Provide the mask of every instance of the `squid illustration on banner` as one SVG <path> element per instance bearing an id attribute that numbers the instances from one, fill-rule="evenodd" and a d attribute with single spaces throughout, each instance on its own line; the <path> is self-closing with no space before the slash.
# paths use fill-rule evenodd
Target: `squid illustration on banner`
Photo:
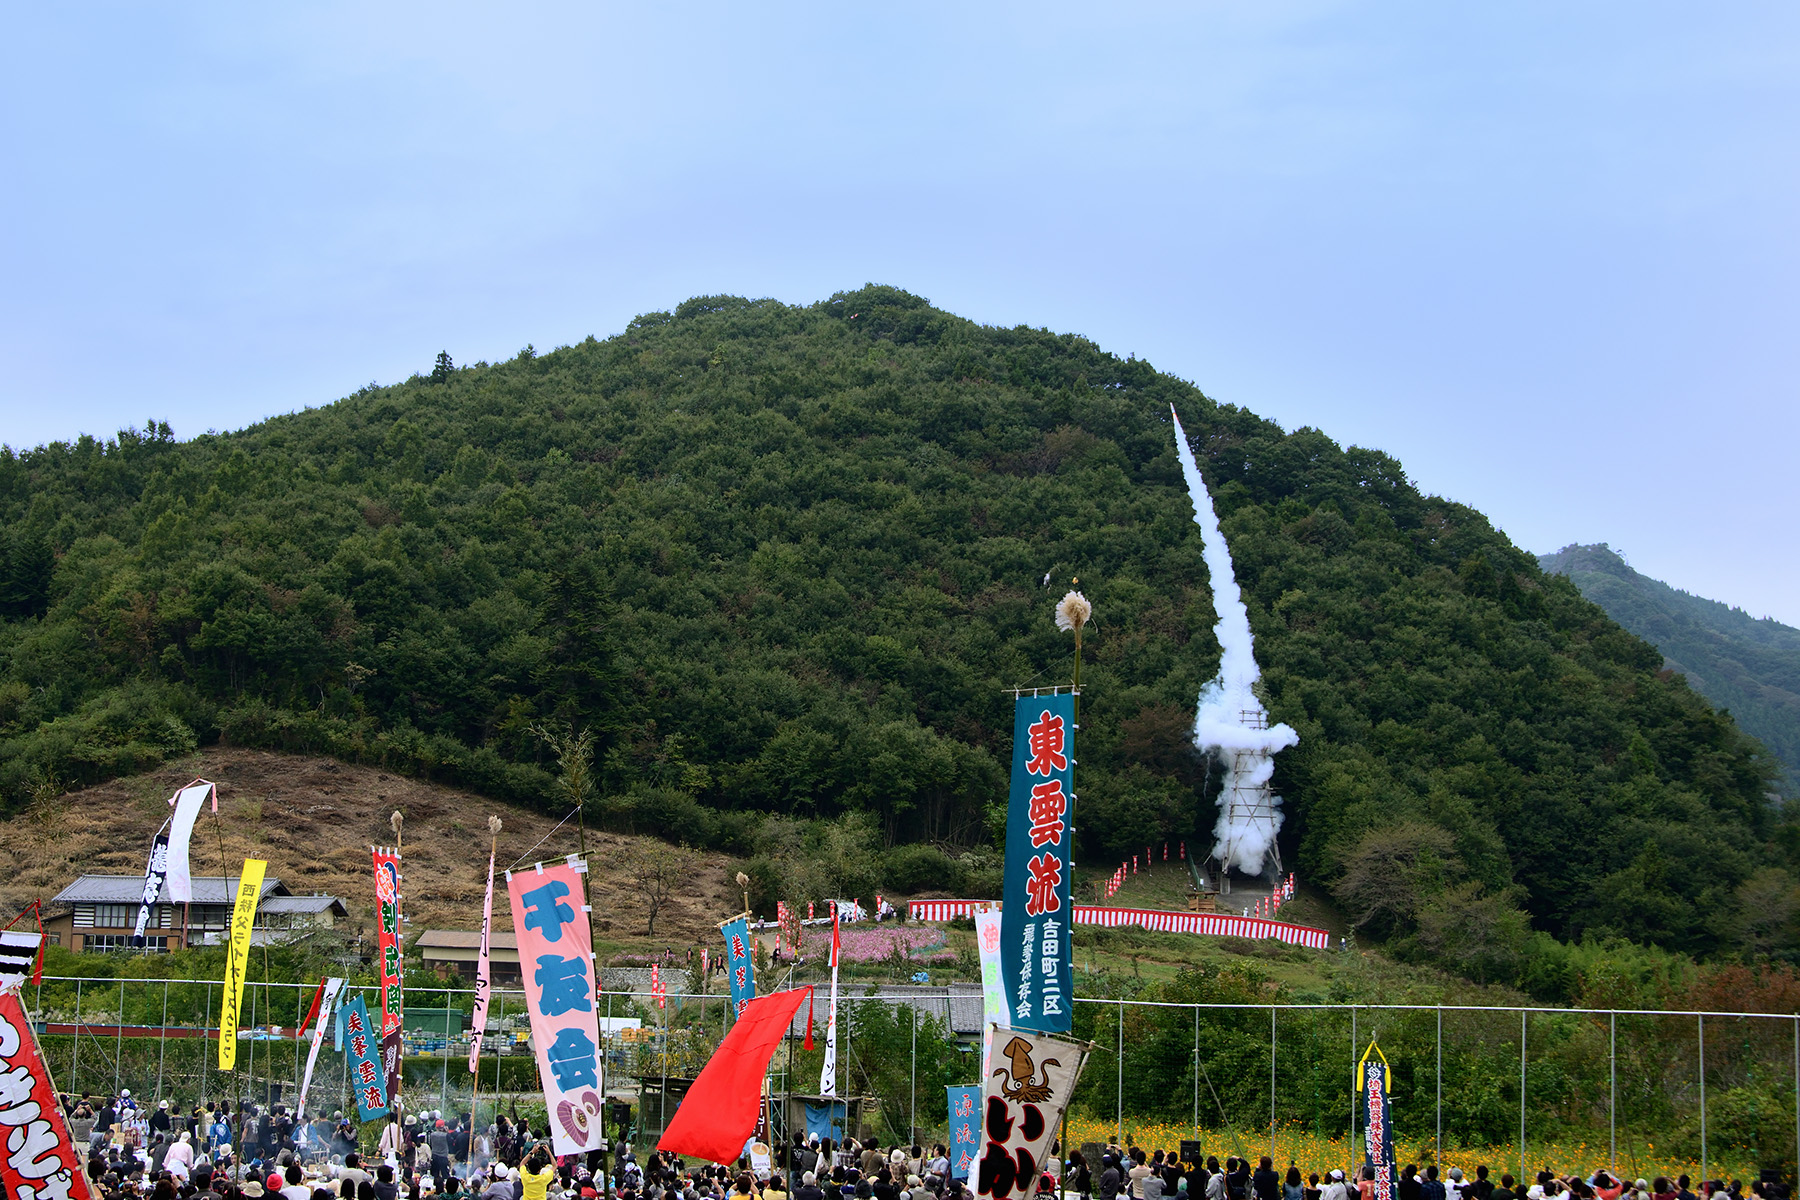
<path id="1" fill-rule="evenodd" d="M 256 909 L 260 896 L 267 864 L 264 860 L 245 859 L 239 883 L 230 930 L 220 1021 L 218 1060 L 220 1070 L 232 1070 L 235 1066 L 239 1024 Z"/>
<path id="2" fill-rule="evenodd" d="M 527 870 L 505 873 L 529 1013 L 531 1032 L 551 1126 L 553 1152 L 557 1155 L 584 1153 L 601 1145 L 603 1080 L 596 1009 L 591 935 L 581 878 L 588 866 L 574 855 L 560 863 L 540 863 Z"/>
<path id="3" fill-rule="evenodd" d="M 1391 1125 L 1391 1108 L 1389 1102 L 1389 1066 L 1377 1043 L 1372 1040 L 1358 1065 L 1357 1084 L 1362 1109 L 1366 1164 L 1374 1168 L 1373 1200 L 1396 1200 L 1396 1162 Z"/>
<path id="4" fill-rule="evenodd" d="M 378 971 L 380 984 L 381 1014 L 380 1045 L 388 1103 L 397 1101 L 400 1081 L 400 1063 L 403 1034 L 404 954 L 401 922 L 400 855 L 397 849 L 371 847 L 375 883 L 378 923 Z"/>
<path id="5" fill-rule="evenodd" d="M 983 1148 L 978 1164 L 976 1194 L 993 1200 L 1029 1200 L 1037 1191 L 1039 1179 L 1057 1136 L 1058 1127 L 1086 1059 L 1088 1045 L 1021 1030 L 998 1030 L 984 1062 L 982 1130 Z"/>

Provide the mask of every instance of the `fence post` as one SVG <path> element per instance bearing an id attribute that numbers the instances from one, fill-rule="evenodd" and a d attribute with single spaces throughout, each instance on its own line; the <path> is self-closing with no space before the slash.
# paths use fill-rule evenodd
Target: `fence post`
<path id="1" fill-rule="evenodd" d="M 1616 1118 L 1616 1023 L 1617 1011 L 1609 1013 L 1609 1134 L 1610 1148 L 1609 1169 L 1613 1176 L 1617 1177 Z"/>
<path id="2" fill-rule="evenodd" d="M 211 1039 L 207 1036 L 210 1030 L 212 985 L 208 983 L 206 988 L 201 1035 L 202 1046 L 201 1067 L 201 1101 L 203 1105 L 210 1101 L 210 1078 L 211 1070 L 208 1064 L 214 1057 L 212 1053 L 204 1044 Z"/>
<path id="3" fill-rule="evenodd" d="M 1124 1146 L 1123 1123 L 1123 1046 L 1124 1002 L 1122 998 L 1118 1004 L 1118 1019 L 1116 1043 L 1117 1049 L 1117 1140 L 1119 1145 Z"/>
<path id="4" fill-rule="evenodd" d="M 77 979 L 77 987 L 75 1001 L 75 1011 L 73 1027 L 74 1034 L 69 1082 L 69 1092 L 79 1094 L 77 1075 L 79 1049 L 79 1041 L 81 1033 L 81 999 L 83 983 L 82 979 Z"/>
<path id="5" fill-rule="evenodd" d="M 1199 1099 L 1200 1061 L 1199 1055 L 1200 1009 L 1197 1003 L 1194 1008 L 1193 1079 L 1193 1123 L 1195 1140 L 1199 1140 L 1199 1123 L 1198 1119 Z M 1797 1022 L 1797 1037 L 1800 1037 L 1800 1022 Z M 1797 1111 L 1800 1111 L 1800 1100 L 1797 1100 Z"/>
<path id="6" fill-rule="evenodd" d="M 1795 1111 L 1796 1148 L 1796 1161 L 1800 1163 L 1800 1016 L 1796 1016 L 1794 1024 L 1795 1061 L 1795 1080 L 1796 1088 Z"/>
<path id="7" fill-rule="evenodd" d="M 1519 1174 L 1520 1186 L 1524 1186 L 1527 1156 L 1526 1145 L 1526 1100 L 1528 1011 L 1521 1009 L 1520 1106 L 1520 1170 Z"/>
<path id="8" fill-rule="evenodd" d="M 1350 1085 L 1349 1090 L 1351 1103 L 1350 1114 L 1350 1137 L 1345 1145 L 1348 1158 L 1346 1173 L 1353 1188 L 1358 1178 L 1358 1174 L 1355 1168 L 1355 1147 L 1358 1123 L 1360 1098 L 1357 1083 L 1358 1038 L 1357 1033 L 1357 1010 L 1354 1004 L 1350 1006 L 1351 1026 Z"/>
<path id="9" fill-rule="evenodd" d="M 909 1115 L 909 1145 L 917 1141 L 916 1107 L 917 1101 L 916 1053 L 917 1014 L 916 1009 L 909 1005 L 909 1022 L 911 1033 L 911 1073 Z"/>
<path id="10" fill-rule="evenodd" d="M 1276 1006 L 1270 1005 L 1271 1030 L 1270 1055 L 1270 1152 L 1272 1161 L 1276 1154 L 1276 1088 L 1277 1018 Z"/>
<path id="11" fill-rule="evenodd" d="M 1704 1014 L 1698 1016 L 1698 1063 L 1701 1169 L 1703 1182 L 1710 1178 L 1709 1171 L 1707 1137 L 1704 1045 Z"/>
<path id="12" fill-rule="evenodd" d="M 169 982 L 165 979 L 161 1026 L 159 1032 L 159 1055 L 158 1072 L 155 1098 L 160 1099 L 163 1093 L 165 1057 L 166 1052 Z"/>
<path id="13" fill-rule="evenodd" d="M 440 1079 L 440 1094 L 439 1109 L 448 1103 L 447 1096 L 447 1078 L 448 1064 L 450 1057 L 450 1040 L 449 1029 L 452 991 L 445 989 L 445 1044 L 443 1050 L 443 1061 Z"/>
<path id="14" fill-rule="evenodd" d="M 1440 1003 L 1436 1011 L 1435 1122 L 1436 1131 L 1435 1136 L 1434 1163 L 1442 1170 L 1442 1030 L 1443 1007 Z"/>
<path id="15" fill-rule="evenodd" d="M 121 1086 L 122 1058 L 122 1042 L 125 1007 L 125 981 L 122 977 L 119 982 L 120 994 L 118 1020 L 119 1024 L 116 1029 L 115 1050 L 115 1077 L 114 1094 L 117 1095 Z"/>

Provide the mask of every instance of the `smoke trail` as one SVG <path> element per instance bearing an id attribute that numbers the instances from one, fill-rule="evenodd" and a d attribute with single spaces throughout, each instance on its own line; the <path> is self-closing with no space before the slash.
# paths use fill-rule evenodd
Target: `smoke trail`
<path id="1" fill-rule="evenodd" d="M 1172 405 L 1178 455 L 1203 539 L 1203 556 L 1209 572 L 1217 618 L 1214 631 L 1222 651 L 1219 674 L 1199 694 L 1193 741 L 1199 749 L 1217 757 L 1226 769 L 1212 855 L 1225 867 L 1256 875 L 1270 862 L 1276 835 L 1283 822 L 1279 797 L 1268 791 L 1274 753 L 1298 743 L 1298 733 L 1285 723 L 1267 729 L 1267 711 L 1252 687 L 1260 677 L 1247 616 L 1228 547 L 1220 531 L 1213 503 Z M 1269 815 L 1233 821 L 1229 806 L 1231 796 L 1258 788 L 1267 795 Z"/>

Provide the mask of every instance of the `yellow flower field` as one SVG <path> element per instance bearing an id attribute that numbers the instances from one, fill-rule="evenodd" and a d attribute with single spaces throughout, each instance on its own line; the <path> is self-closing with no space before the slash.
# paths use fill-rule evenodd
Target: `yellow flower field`
<path id="1" fill-rule="evenodd" d="M 1344 1137 L 1326 1138 L 1296 1126 L 1277 1128 L 1273 1158 L 1280 1169 L 1292 1162 L 1304 1171 L 1324 1173 L 1333 1167 L 1348 1167 L 1351 1156 Z M 1578 1169 L 1584 1175 L 1608 1163 L 1608 1144 L 1603 1130 L 1598 1140 L 1527 1142 L 1528 1173 L 1549 1169 L 1565 1174 Z M 1702 1169 L 1697 1159 L 1660 1154 L 1653 1145 L 1619 1139 L 1617 1171 L 1630 1178 L 1688 1174 L 1698 1181 Z M 1445 1147 L 1442 1168 L 1460 1167 L 1472 1178 L 1476 1165 L 1487 1165 L 1496 1181 L 1502 1172 L 1519 1173 L 1518 1143 L 1474 1147 Z M 1268 1129 L 1215 1130 L 1202 1127 L 1197 1135 L 1207 1154 L 1258 1156 L 1270 1153 Z M 1126 1116 L 1124 1135 L 1146 1150 L 1177 1150 L 1181 1140 L 1197 1137 L 1192 1125 L 1140 1121 Z M 1710 1147 L 1708 1172 L 1749 1181 L 1755 1179 L 1758 1165 L 1744 1147 Z M 1118 1139 L 1117 1122 L 1086 1114 L 1069 1116 L 1065 1134 L 1070 1147 L 1087 1142 L 1111 1143 Z M 1433 1139 L 1399 1138 L 1395 1147 L 1398 1164 L 1433 1162 Z"/>

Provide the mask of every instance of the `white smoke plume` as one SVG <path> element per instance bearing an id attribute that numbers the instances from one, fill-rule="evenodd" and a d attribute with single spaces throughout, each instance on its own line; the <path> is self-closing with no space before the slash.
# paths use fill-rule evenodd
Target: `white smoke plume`
<path id="1" fill-rule="evenodd" d="M 1253 689 L 1261 673 L 1254 657 L 1252 635 L 1228 547 L 1220 531 L 1214 507 L 1179 420 L 1171 406 L 1178 454 L 1203 542 L 1203 556 L 1211 579 L 1216 615 L 1215 634 L 1222 651 L 1219 674 L 1199 694 L 1193 741 L 1200 750 L 1217 757 L 1225 769 L 1213 855 L 1223 868 L 1254 875 L 1262 872 L 1271 859 L 1275 838 L 1283 822 L 1279 797 L 1269 793 L 1271 815 L 1232 822 L 1228 801 L 1238 789 L 1266 788 L 1273 771 L 1273 754 L 1298 743 L 1298 733 L 1285 723 L 1258 729 L 1267 723 L 1267 711 Z M 1238 770 L 1238 754 L 1246 753 L 1242 770 Z"/>

